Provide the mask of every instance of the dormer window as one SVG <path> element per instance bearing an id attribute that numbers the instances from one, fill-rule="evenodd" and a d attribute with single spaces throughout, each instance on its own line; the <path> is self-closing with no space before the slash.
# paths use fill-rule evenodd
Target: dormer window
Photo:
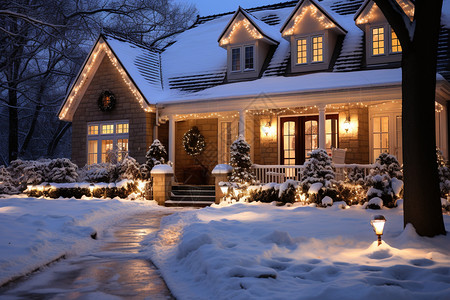
<path id="1" fill-rule="evenodd" d="M 393 30 L 389 25 L 384 24 L 370 28 L 371 35 L 370 42 L 370 49 L 372 57 L 385 57 L 391 54 L 401 54 L 402 50 L 399 39 Z M 395 56 L 395 60 L 397 60 L 399 56 Z M 368 62 L 371 62 L 371 59 L 369 58 Z M 384 58 L 385 60 L 390 58 Z M 392 61 L 392 58 L 389 59 Z"/>
<path id="2" fill-rule="evenodd" d="M 254 79 L 259 77 L 261 73 L 262 67 L 271 47 L 279 45 L 279 37 L 274 34 L 273 30 L 270 26 L 259 20 L 239 7 L 223 31 L 218 40 L 219 46 L 227 50 L 227 77 L 228 81 L 233 81 L 250 79 Z"/>
<path id="3" fill-rule="evenodd" d="M 336 44 L 339 38 L 346 34 L 346 30 L 341 27 L 324 9 L 313 0 L 301 0 L 296 6 L 280 30 L 283 37 L 291 43 L 291 72 L 306 72 L 320 70 L 328 70 Z"/>
<path id="4" fill-rule="evenodd" d="M 402 52 L 402 48 L 400 44 L 400 42 L 394 30 L 391 27 L 391 52 L 394 53 L 398 53 Z"/>

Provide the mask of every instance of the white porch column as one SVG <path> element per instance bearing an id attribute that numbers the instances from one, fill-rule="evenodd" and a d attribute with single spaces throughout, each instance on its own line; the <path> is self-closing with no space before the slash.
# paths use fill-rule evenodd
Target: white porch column
<path id="1" fill-rule="evenodd" d="M 325 116 L 325 105 L 319 105 L 319 148 L 324 149 L 326 149 L 326 143 Z"/>
<path id="2" fill-rule="evenodd" d="M 169 159 L 175 166 L 175 122 L 173 116 L 174 115 L 169 115 L 169 142 L 168 140 L 169 146 L 168 144 L 169 152 Z"/>
<path id="3" fill-rule="evenodd" d="M 245 110 L 240 110 L 239 113 L 239 133 L 238 131 L 239 135 L 241 135 L 245 137 Z"/>

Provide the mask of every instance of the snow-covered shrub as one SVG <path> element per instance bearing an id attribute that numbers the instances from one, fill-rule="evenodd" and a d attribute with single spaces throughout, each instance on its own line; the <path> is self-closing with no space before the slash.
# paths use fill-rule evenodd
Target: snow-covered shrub
<path id="1" fill-rule="evenodd" d="M 8 169 L 12 177 L 19 182 L 23 190 L 27 184 L 39 184 L 47 180 L 46 175 L 46 168 L 50 160 L 46 159 L 42 159 L 37 161 L 31 160 L 27 161 L 17 160 L 11 162 Z"/>
<path id="2" fill-rule="evenodd" d="M 396 206 L 396 200 L 401 197 L 403 185 L 402 177 L 403 177 L 400 165 L 395 157 L 387 153 L 381 153 L 379 157 L 376 160 L 375 167 L 370 170 L 370 174 L 366 176 L 365 183 L 368 190 L 366 195 L 368 201 L 376 197 L 383 199 L 383 206 L 391 208 Z"/>
<path id="3" fill-rule="evenodd" d="M 334 186 L 334 182 L 335 174 L 331 164 L 331 160 L 326 151 L 322 149 L 315 149 L 310 154 L 310 159 L 305 162 L 301 178 L 301 185 L 304 193 L 308 193 L 310 196 L 310 202 L 315 202 L 321 206 L 321 199 L 326 196 L 336 199 L 337 192 Z M 311 186 L 317 183 L 322 184 L 317 193 L 310 190 Z"/>
<path id="4" fill-rule="evenodd" d="M 47 182 L 64 183 L 76 182 L 78 178 L 78 166 L 70 161 L 69 159 L 65 158 L 58 158 L 52 160 L 47 164 L 46 169 L 46 173 L 45 177 Z"/>
<path id="5" fill-rule="evenodd" d="M 3 167 L 5 166 L 0 166 L 0 194 L 16 194 L 20 192 L 20 190 L 18 186 L 18 182 L 12 178 L 10 173 L 7 168 Z"/>
<path id="6" fill-rule="evenodd" d="M 291 180 L 287 180 L 286 182 L 280 185 L 279 194 L 279 203 L 283 205 L 289 203 L 294 203 L 296 199 L 295 200 L 296 194 L 296 190 L 298 185 L 296 181 Z"/>
<path id="7" fill-rule="evenodd" d="M 351 168 L 346 172 L 345 181 L 347 183 L 349 183 L 357 185 L 362 185 L 364 184 L 365 176 L 364 169 L 357 166 L 355 166 Z"/>
<path id="8" fill-rule="evenodd" d="M 88 165 L 84 166 L 80 173 L 80 180 L 83 181 L 96 183 L 97 182 L 104 182 L 108 183 L 110 182 L 114 182 L 118 179 L 119 175 L 119 170 L 115 164 L 105 163 L 96 164 Z"/>
<path id="9" fill-rule="evenodd" d="M 265 189 L 261 188 L 253 191 L 250 191 L 250 202 L 257 201 L 264 203 L 270 203 L 275 201 L 275 202 L 279 201 L 279 191 L 277 190 L 273 187 Z"/>
<path id="10" fill-rule="evenodd" d="M 351 205 L 360 204 L 364 203 L 366 199 L 367 190 L 364 183 L 360 184 L 338 181 L 340 182 L 336 182 L 337 198 L 336 196 L 335 201 L 344 201 L 347 205 Z"/>
<path id="11" fill-rule="evenodd" d="M 250 156 L 250 146 L 241 134 L 238 139 L 231 144 L 230 151 L 230 164 L 233 168 L 232 173 L 229 178 L 229 181 L 243 185 L 247 185 L 255 183 L 255 176 L 251 170 L 252 162 Z"/>
<path id="12" fill-rule="evenodd" d="M 139 163 L 133 158 L 129 156 L 126 156 L 119 164 L 119 179 L 123 179 L 136 180 L 142 179 L 142 177 Z"/>
<path id="13" fill-rule="evenodd" d="M 159 164 L 163 164 L 166 162 L 167 154 L 165 147 L 164 147 L 158 139 L 155 139 L 146 154 L 146 163 L 142 164 L 141 167 L 141 172 L 144 179 L 148 179 L 151 177 L 150 172 L 154 166 Z"/>
<path id="14" fill-rule="evenodd" d="M 440 149 L 436 147 L 437 160 L 438 166 L 438 170 L 440 185 L 441 198 L 447 198 L 447 196 L 450 190 L 450 168 L 447 164 Z"/>

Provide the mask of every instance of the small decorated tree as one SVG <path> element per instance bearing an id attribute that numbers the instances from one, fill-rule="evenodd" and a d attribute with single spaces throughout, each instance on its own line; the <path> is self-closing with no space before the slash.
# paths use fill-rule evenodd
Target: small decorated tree
<path id="1" fill-rule="evenodd" d="M 245 186 L 251 184 L 255 183 L 255 176 L 251 170 L 252 162 L 250 156 L 250 146 L 241 134 L 238 139 L 231 144 L 230 151 L 231 149 L 230 158 L 230 163 L 233 168 L 232 174 L 231 174 L 229 179 L 231 183 L 232 182 L 240 184 Z"/>
<path id="2" fill-rule="evenodd" d="M 167 154 L 165 147 L 162 144 L 158 139 L 155 139 L 149 148 L 149 149 L 146 154 L 146 163 L 142 165 L 141 166 L 141 171 L 143 179 L 149 179 L 150 177 L 150 172 L 153 168 L 154 166 L 159 164 L 163 164 L 166 162 Z"/>
<path id="3" fill-rule="evenodd" d="M 308 193 L 316 195 L 314 201 L 321 205 L 321 198 L 325 196 L 331 196 L 332 198 L 336 198 L 336 190 L 332 187 L 334 182 L 335 174 L 331 164 L 331 160 L 327 153 L 324 149 L 315 149 L 310 154 L 310 159 L 304 163 L 304 169 L 302 173 L 301 181 L 301 185 L 304 193 Z M 314 191 L 310 190 L 313 185 Z"/>
<path id="4" fill-rule="evenodd" d="M 442 198 L 447 198 L 448 195 L 450 190 L 450 168 L 447 164 L 443 155 L 440 149 L 437 148 L 436 150 L 438 166 L 438 171 L 440 182 L 441 199 Z"/>

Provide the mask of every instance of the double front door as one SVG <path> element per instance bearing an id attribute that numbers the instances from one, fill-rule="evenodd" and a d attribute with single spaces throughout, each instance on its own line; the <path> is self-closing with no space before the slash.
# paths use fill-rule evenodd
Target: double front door
<path id="1" fill-rule="evenodd" d="M 319 147 L 319 117 L 315 115 L 313 116 L 306 116 L 284 117 L 280 118 L 280 131 L 281 140 L 280 142 L 281 150 L 281 164 L 286 165 L 302 165 L 307 157 L 309 152 Z M 332 147 L 338 147 L 339 134 L 338 125 L 338 114 L 334 115 L 327 115 L 325 120 L 326 148 L 330 153 Z"/>

